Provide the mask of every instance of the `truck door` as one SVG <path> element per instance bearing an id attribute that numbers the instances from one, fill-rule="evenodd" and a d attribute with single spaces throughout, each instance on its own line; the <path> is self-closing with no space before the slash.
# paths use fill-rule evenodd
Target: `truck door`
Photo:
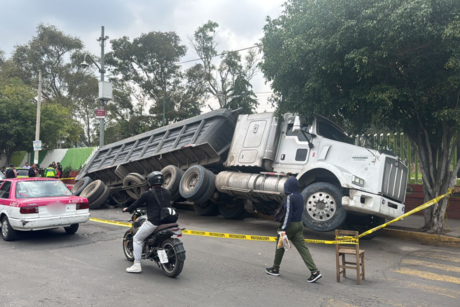
<path id="1" fill-rule="evenodd" d="M 289 168 L 289 165 L 292 165 L 297 170 L 299 169 L 295 166 L 307 164 L 310 150 L 309 143 L 303 133 L 296 134 L 292 133 L 293 123 L 289 123 L 284 127 L 286 127 L 281 135 L 280 144 L 278 149 L 276 162 L 280 164 L 281 168 L 285 167 Z M 303 124 L 302 129 L 305 133 L 308 133 L 308 126 Z M 295 173 L 295 170 L 291 171 Z"/>

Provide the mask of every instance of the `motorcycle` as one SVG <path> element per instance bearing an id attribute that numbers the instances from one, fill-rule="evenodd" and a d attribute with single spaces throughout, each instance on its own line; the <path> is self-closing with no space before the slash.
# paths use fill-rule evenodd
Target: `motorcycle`
<path id="1" fill-rule="evenodd" d="M 177 223 L 171 224 L 162 224 L 149 236 L 144 241 L 142 249 L 142 259 L 149 259 L 156 262 L 158 266 L 162 269 L 165 275 L 172 278 L 177 277 L 182 271 L 186 257 L 186 252 L 181 241 L 177 238 L 182 236 L 182 232 Z M 134 261 L 133 246 L 133 239 L 138 230 L 146 220 L 147 222 L 146 209 L 137 209 L 133 212 L 131 220 L 132 224 L 130 229 L 125 232 L 123 239 L 123 250 L 126 257 L 129 261 Z"/>

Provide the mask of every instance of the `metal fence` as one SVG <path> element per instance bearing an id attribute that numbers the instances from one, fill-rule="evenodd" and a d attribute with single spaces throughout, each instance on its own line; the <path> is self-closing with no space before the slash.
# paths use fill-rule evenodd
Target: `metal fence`
<path id="1" fill-rule="evenodd" d="M 409 170 L 409 183 L 414 184 L 422 184 L 422 175 L 419 168 L 419 162 L 415 150 L 407 137 L 402 133 L 380 133 L 376 134 L 367 134 L 355 135 L 354 138 L 355 145 L 361 146 L 377 150 L 386 150 L 399 157 L 407 163 Z M 454 156 L 450 167 L 452 171 L 458 158 L 458 149 L 457 146 L 454 150 Z"/>

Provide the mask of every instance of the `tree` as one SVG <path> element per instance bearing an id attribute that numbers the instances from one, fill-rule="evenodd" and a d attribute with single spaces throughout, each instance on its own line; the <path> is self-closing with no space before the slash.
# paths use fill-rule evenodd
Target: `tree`
<path id="1" fill-rule="evenodd" d="M 37 33 L 27 44 L 16 46 L 12 57 L 4 61 L 0 66 L 0 79 L 19 78 L 26 84 L 34 88 L 38 85 L 38 71 L 42 71 L 42 95 L 46 112 L 46 103 L 57 104 L 63 107 L 56 109 L 62 118 L 70 119 L 66 122 L 66 133 L 62 132 L 62 136 L 70 136 L 74 139 L 65 139 L 68 145 L 75 144 L 74 133 L 81 130 L 81 124 L 74 119 L 79 119 L 85 123 L 86 133 L 81 133 L 83 142 L 88 145 L 92 144 L 91 132 L 95 116 L 94 112 L 95 100 L 97 96 L 97 80 L 91 70 L 82 70 L 79 65 L 83 61 L 84 45 L 80 39 L 65 34 L 54 26 L 40 24 L 37 28 Z M 51 148 L 56 144 L 54 140 L 45 145 Z M 69 113 L 63 115 L 64 110 Z M 69 130 L 74 132 L 68 134 Z M 51 131 L 51 136 L 55 132 Z"/>
<path id="2" fill-rule="evenodd" d="M 221 108 L 230 108 L 235 109 L 241 107 L 243 108 L 242 112 L 247 113 L 252 113 L 258 105 L 256 97 L 249 82 L 254 75 L 257 61 L 256 54 L 253 50 L 250 50 L 245 58 L 245 64 L 242 63 L 241 57 L 238 52 L 222 52 L 222 60 L 218 68 L 212 63 L 212 59 L 217 56 L 217 44 L 214 39 L 215 34 L 219 24 L 209 21 L 194 32 L 194 37 L 190 39 L 195 51 L 202 61 L 202 72 L 203 78 L 206 83 L 206 91 L 217 99 Z"/>
<path id="3" fill-rule="evenodd" d="M 9 164 L 12 154 L 17 151 L 30 149 L 35 135 L 35 122 L 33 105 L 31 102 L 35 94 L 27 85 L 23 84 L 19 78 L 4 80 L 0 83 L 0 155 L 5 155 L 7 164 Z"/>
<path id="4" fill-rule="evenodd" d="M 131 43 L 128 37 L 117 39 L 111 41 L 113 51 L 107 54 L 107 64 L 111 67 L 110 70 L 116 78 L 123 82 L 131 82 L 144 92 L 153 103 L 149 111 L 158 126 L 163 120 L 163 104 L 166 100 L 165 114 L 166 120 L 166 124 L 175 121 L 179 107 L 179 102 L 175 97 L 178 91 L 181 91 L 183 78 L 180 66 L 176 63 L 186 54 L 186 46 L 182 45 L 179 36 L 174 32 L 150 32 L 134 39 Z"/>
<path id="5" fill-rule="evenodd" d="M 447 188 L 454 186 L 460 162 L 456 161 L 454 171 L 449 170 L 453 157 L 453 148 L 459 144 L 460 116 L 459 110 L 460 94 L 460 2 L 453 0 L 339 0 L 306 1 L 302 0 L 290 0 L 285 3 L 283 13 L 276 19 L 268 19 L 264 29 L 262 70 L 278 97 L 283 96 L 283 102 L 278 105 L 279 112 L 291 111 L 300 113 L 309 118 L 316 114 L 322 114 L 340 121 L 346 120 L 350 122 L 355 131 L 361 131 L 373 124 L 401 129 L 410 139 L 414 146 L 421 166 L 426 201 L 446 192 Z M 425 211 L 425 229 L 441 233 L 447 204 L 445 200 Z"/>

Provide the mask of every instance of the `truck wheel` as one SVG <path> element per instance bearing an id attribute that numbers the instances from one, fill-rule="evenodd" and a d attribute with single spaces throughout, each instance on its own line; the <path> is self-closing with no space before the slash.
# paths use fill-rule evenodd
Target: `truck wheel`
<path id="1" fill-rule="evenodd" d="M 244 216 L 245 212 L 244 205 L 244 201 L 236 200 L 231 203 L 225 203 L 219 204 L 219 212 L 224 218 L 229 219 L 239 219 Z"/>
<path id="2" fill-rule="evenodd" d="M 145 185 L 126 190 L 129 196 L 136 200 L 139 199 L 140 195 L 149 189 L 146 183 L 145 178 L 141 175 L 137 173 L 129 173 L 123 180 L 123 186 L 124 188 L 128 187 L 132 185 L 139 185 L 145 183 Z"/>
<path id="3" fill-rule="evenodd" d="M 93 181 L 90 177 L 86 176 L 77 182 L 73 187 L 71 191 L 73 194 L 74 195 L 79 196 L 84 189 Z"/>
<path id="4" fill-rule="evenodd" d="M 90 202 L 89 205 L 90 209 L 97 209 L 101 207 L 107 200 L 110 194 L 110 187 L 109 189 L 106 185 L 105 187 L 104 185 L 105 189 L 98 199 L 97 197 L 97 199 L 93 202 Z"/>
<path id="5" fill-rule="evenodd" d="M 204 203 L 198 204 L 194 203 L 194 209 L 196 213 L 202 216 L 214 216 L 218 215 L 219 211 L 219 206 L 216 204 L 212 202 L 209 201 Z"/>
<path id="6" fill-rule="evenodd" d="M 183 198 L 187 199 L 190 201 L 194 201 L 200 198 L 206 190 L 208 188 L 209 182 L 211 179 L 210 173 L 203 167 L 198 165 L 196 165 L 189 168 L 184 174 L 181 180 L 179 188 L 180 194 Z"/>
<path id="7" fill-rule="evenodd" d="M 373 228 L 381 225 L 385 223 L 385 219 L 384 218 L 372 215 L 362 215 L 349 212 L 346 219 L 342 226 L 344 229 L 357 231 L 361 234 Z M 365 236 L 360 239 L 363 240 L 369 240 L 374 238 L 380 234 L 384 230 L 382 229 Z"/>
<path id="8" fill-rule="evenodd" d="M 17 231 L 12 228 L 7 217 L 5 216 L 4 216 L 1 222 L 1 230 L 2 238 L 6 241 L 11 241 L 15 240 L 17 235 Z"/>
<path id="9" fill-rule="evenodd" d="M 211 171 L 207 171 L 208 173 L 209 178 L 210 178 L 207 189 L 204 192 L 202 196 L 195 201 L 193 202 L 196 204 L 201 204 L 205 203 L 211 198 L 214 193 L 216 189 L 215 185 L 216 177 Z"/>
<path id="10" fill-rule="evenodd" d="M 337 187 L 329 183 L 320 182 L 314 183 L 306 187 L 301 193 L 304 199 L 304 210 L 302 218 L 304 224 L 313 230 L 321 232 L 326 232 L 334 230 L 342 225 L 346 217 L 347 213 L 341 204 L 342 196 L 341 190 Z"/>
<path id="11" fill-rule="evenodd" d="M 96 180 L 91 183 L 81 192 L 80 196 L 88 199 L 90 205 L 97 199 L 100 197 L 105 190 L 105 184 L 100 180 Z"/>
<path id="12" fill-rule="evenodd" d="M 164 177 L 164 183 L 163 188 L 164 188 L 170 191 L 171 195 L 171 201 L 175 201 L 180 198 L 179 187 L 181 179 L 184 174 L 184 171 L 173 165 L 167 165 L 169 166 L 164 167 L 161 171 Z"/>

